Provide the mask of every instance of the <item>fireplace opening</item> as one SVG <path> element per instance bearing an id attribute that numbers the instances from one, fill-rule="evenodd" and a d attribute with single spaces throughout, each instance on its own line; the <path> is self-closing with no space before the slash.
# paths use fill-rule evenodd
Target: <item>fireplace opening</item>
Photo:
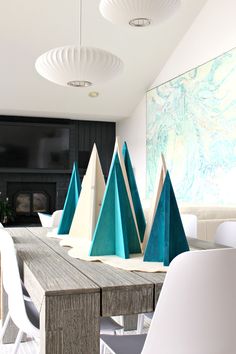
<path id="1" fill-rule="evenodd" d="M 13 210 L 14 216 L 14 224 L 24 225 L 36 224 L 40 224 L 39 218 L 37 213 L 40 212 L 47 213 L 51 213 L 55 210 L 56 198 L 56 183 L 46 183 L 28 182 L 21 183 L 9 182 L 7 186 L 9 201 Z"/>
<path id="2" fill-rule="evenodd" d="M 15 203 L 15 212 L 18 214 L 30 214 L 30 215 L 35 213 L 42 212 L 46 213 L 49 212 L 49 199 L 50 197 L 44 192 L 18 192 L 15 197 L 16 199 L 14 205 Z"/>

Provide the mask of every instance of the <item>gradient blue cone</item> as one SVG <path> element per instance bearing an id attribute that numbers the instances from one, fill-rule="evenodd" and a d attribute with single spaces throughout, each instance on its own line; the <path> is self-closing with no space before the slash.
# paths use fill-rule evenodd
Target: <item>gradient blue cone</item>
<path id="1" fill-rule="evenodd" d="M 74 215 L 76 207 L 78 202 L 81 189 L 81 185 L 79 173 L 78 168 L 78 166 L 76 162 L 74 162 L 73 168 L 69 185 L 67 195 L 65 201 L 62 215 L 60 223 L 58 229 L 58 234 L 61 235 L 65 234 L 69 234 L 70 229 Z"/>
<path id="2" fill-rule="evenodd" d="M 190 250 L 189 248 L 181 219 L 173 188 L 168 171 L 167 171 L 159 202 L 156 211 L 148 242 L 146 248 L 144 255 L 144 261 L 149 262 L 163 262 L 165 266 L 168 266 L 173 259 L 179 254 Z"/>
<path id="3" fill-rule="evenodd" d="M 146 223 L 141 203 L 137 186 L 133 169 L 130 156 L 129 153 L 127 143 L 125 142 L 123 146 L 122 151 L 123 156 L 127 174 L 129 184 L 133 203 L 139 232 L 141 242 L 143 242 L 144 235 L 146 226 Z"/>
<path id="4" fill-rule="evenodd" d="M 122 258 L 129 258 L 129 255 L 133 253 L 141 253 L 141 249 L 139 239 L 134 220 L 128 196 L 122 171 L 117 152 L 113 159 L 110 170 L 103 200 L 93 238 L 89 254 L 91 256 L 117 255 Z"/>

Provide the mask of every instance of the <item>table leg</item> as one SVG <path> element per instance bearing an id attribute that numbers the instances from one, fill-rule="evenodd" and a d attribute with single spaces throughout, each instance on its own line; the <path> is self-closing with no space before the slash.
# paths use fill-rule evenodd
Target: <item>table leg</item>
<path id="1" fill-rule="evenodd" d="M 124 318 L 124 330 L 127 331 L 135 330 L 137 329 L 137 325 L 138 315 L 125 315 Z"/>
<path id="2" fill-rule="evenodd" d="M 56 295 L 46 295 L 43 302 L 40 313 L 40 354 L 99 354 L 100 322 L 100 293 L 93 292 L 92 293 Z"/>

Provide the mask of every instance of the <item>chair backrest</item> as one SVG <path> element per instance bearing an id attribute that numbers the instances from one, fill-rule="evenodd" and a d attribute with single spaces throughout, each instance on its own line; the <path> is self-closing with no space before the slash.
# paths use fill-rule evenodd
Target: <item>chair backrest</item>
<path id="1" fill-rule="evenodd" d="M 228 222 L 224 222 L 219 225 L 216 231 L 215 238 L 215 242 L 217 243 L 231 247 L 236 247 L 236 222 L 234 221 L 226 221 Z"/>
<path id="2" fill-rule="evenodd" d="M 4 225 L 3 227 L 2 223 L 0 223 L 0 228 L 4 228 Z"/>
<path id="3" fill-rule="evenodd" d="M 142 353 L 144 354 L 224 354 L 222 353 L 233 354 L 236 352 L 236 337 L 235 333 L 236 323 L 236 308 L 235 304 L 236 294 L 236 249 L 229 249 L 224 249 L 197 251 L 183 253 L 175 258 L 172 262 L 166 276 Z"/>
<path id="4" fill-rule="evenodd" d="M 42 227 L 51 227 L 52 225 L 52 215 L 39 212 L 38 213 L 38 214 Z"/>
<path id="5" fill-rule="evenodd" d="M 11 318 L 18 328 L 21 328 L 24 332 L 29 334 L 35 332 L 27 316 L 24 302 L 22 289 L 21 282 L 17 260 L 16 252 L 12 238 L 8 232 L 3 229 L 0 229 L 0 242 L 1 260 L 2 276 L 3 286 L 8 296 L 8 306 Z"/>
<path id="6" fill-rule="evenodd" d="M 52 225 L 50 226 L 54 227 L 58 227 L 60 223 L 61 218 L 63 213 L 63 210 L 57 210 L 53 212 L 52 217 Z"/>
<path id="7" fill-rule="evenodd" d="M 181 214 L 181 217 L 185 233 L 186 236 L 188 237 L 197 238 L 197 216 L 193 214 Z"/>

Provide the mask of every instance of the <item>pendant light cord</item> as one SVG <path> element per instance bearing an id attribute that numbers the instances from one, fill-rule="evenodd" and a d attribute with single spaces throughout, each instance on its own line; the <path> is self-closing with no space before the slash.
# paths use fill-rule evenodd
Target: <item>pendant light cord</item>
<path id="1" fill-rule="evenodd" d="M 79 45 L 81 49 L 82 43 L 82 0 L 79 0 L 80 9 L 79 10 L 80 21 L 79 34 Z"/>
<path id="2" fill-rule="evenodd" d="M 82 0 L 75 0 L 75 19 L 76 17 L 75 26 L 75 31 L 76 37 L 75 35 L 76 41 L 77 44 L 78 42 L 78 46 L 81 47 L 82 45 Z M 79 25 L 78 23 L 79 21 Z"/>
<path id="3" fill-rule="evenodd" d="M 80 69 L 81 57 L 82 37 L 82 0 L 75 0 L 76 2 L 76 10 L 77 18 L 79 18 L 79 24 L 78 28 L 79 32 L 79 35 L 76 35 L 76 40 L 78 37 L 78 43 L 79 49 L 78 53 L 79 71 L 79 76 L 77 77 L 80 77 L 80 73 L 81 67 Z M 79 15 L 77 11 L 77 9 L 79 12 Z M 77 8 L 78 6 L 78 9 Z"/>

